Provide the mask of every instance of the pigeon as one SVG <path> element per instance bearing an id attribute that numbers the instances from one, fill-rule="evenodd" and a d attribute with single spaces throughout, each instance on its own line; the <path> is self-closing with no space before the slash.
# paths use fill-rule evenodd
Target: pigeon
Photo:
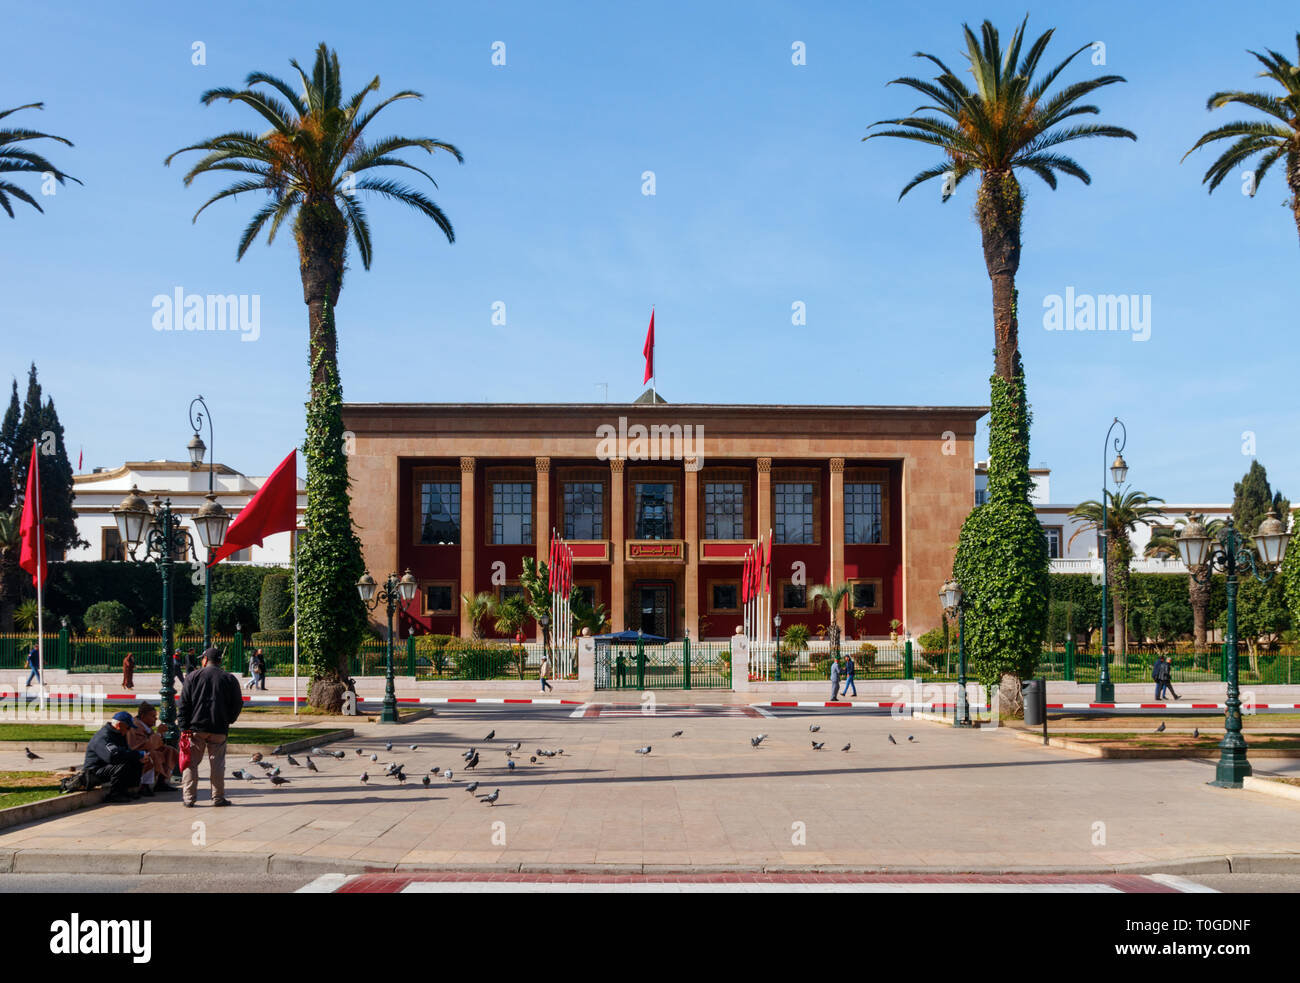
<path id="1" fill-rule="evenodd" d="M 811 742 L 813 750 L 819 750 L 823 749 L 825 742 L 816 742 Z"/>
<path id="2" fill-rule="evenodd" d="M 442 770 L 440 766 L 435 766 L 430 769 L 430 774 L 440 774 Z"/>
<path id="3" fill-rule="evenodd" d="M 763 738 L 760 736 L 751 738 L 750 743 L 753 748 L 757 749 L 761 743 Z"/>
<path id="4" fill-rule="evenodd" d="M 360 777 L 361 784 L 367 784 L 369 780 L 369 776 L 368 773 L 363 771 Z"/>
<path id="5" fill-rule="evenodd" d="M 841 750 L 844 752 L 848 752 L 851 748 L 851 743 L 846 743 L 846 744 Z"/>
<path id="6" fill-rule="evenodd" d="M 345 753 L 340 750 L 338 751 L 330 751 L 326 753 L 337 759 L 341 760 L 345 757 Z"/>
<path id="7" fill-rule="evenodd" d="M 467 761 L 476 755 L 476 748 L 471 748 L 462 753 L 462 758 Z"/>
<path id="8" fill-rule="evenodd" d="M 820 729 L 820 725 L 812 724 L 809 728 L 810 733 L 817 733 Z"/>
<path id="9" fill-rule="evenodd" d="M 314 755 L 321 756 L 326 753 L 323 748 L 317 747 L 313 747 L 310 753 Z"/>
<path id="10" fill-rule="evenodd" d="M 534 756 L 530 756 L 530 763 L 537 763 L 537 758 L 534 754 Z"/>
<path id="11" fill-rule="evenodd" d="M 1160 725 L 1156 730 L 1156 733 L 1163 733 L 1166 728 L 1166 724 L 1162 721 Z"/>
<path id="12" fill-rule="evenodd" d="M 418 745 L 416 744 L 412 744 L 410 745 L 409 746 L 409 750 L 414 751 L 418 750 Z"/>
<path id="13" fill-rule="evenodd" d="M 891 744 L 895 745 L 898 743 L 897 742 L 892 735 L 891 733 L 889 736 L 888 734 L 888 739 Z"/>
<path id="14" fill-rule="evenodd" d="M 493 729 L 484 739 L 485 741 L 489 741 L 495 738 L 495 730 Z"/>
<path id="15" fill-rule="evenodd" d="M 399 784 L 403 784 L 407 781 L 407 777 L 404 772 L 399 768 L 394 777 L 398 778 Z"/>
<path id="16" fill-rule="evenodd" d="M 370 756 L 370 760 L 373 762 L 377 762 L 378 758 L 377 754 L 373 752 Z"/>
<path id="17" fill-rule="evenodd" d="M 261 762 L 263 758 L 262 754 L 259 752 L 254 752 L 251 757 L 251 761 L 255 763 Z"/>
<path id="18" fill-rule="evenodd" d="M 513 771 L 516 766 L 514 760 L 507 760 L 507 770 Z"/>
<path id="19" fill-rule="evenodd" d="M 428 774 L 425 774 L 422 779 L 422 783 L 427 789 L 430 785 L 431 781 Z"/>
<path id="20" fill-rule="evenodd" d="M 393 747 L 392 741 L 386 742 L 386 751 L 391 752 Z"/>
<path id="21" fill-rule="evenodd" d="M 684 732 L 681 730 L 673 732 L 672 737 L 677 738 L 682 736 Z"/>
<path id="22" fill-rule="evenodd" d="M 1193 737 L 1194 738 L 1199 738 L 1199 728 L 1194 728 Z"/>
<path id="23" fill-rule="evenodd" d="M 284 745 L 279 745 L 270 753 L 274 756 L 278 756 L 284 753 Z"/>
<path id="24" fill-rule="evenodd" d="M 647 746 L 635 749 L 635 753 L 642 755 L 647 755 L 651 752 L 652 748 L 651 746 Z"/>
<path id="25" fill-rule="evenodd" d="M 539 756 L 545 756 L 546 752 L 540 747 L 536 749 L 536 754 Z"/>
<path id="26" fill-rule="evenodd" d="M 266 772 L 271 772 L 276 766 L 269 762 L 263 761 L 257 761 L 256 764 Z"/>
<path id="27" fill-rule="evenodd" d="M 359 747 L 355 748 L 355 753 L 359 756 L 363 755 L 364 753 L 363 749 Z"/>
<path id="28" fill-rule="evenodd" d="M 319 770 L 315 764 L 309 755 L 306 759 L 306 766 L 308 770 L 314 772 L 318 772 Z"/>
<path id="29" fill-rule="evenodd" d="M 394 762 L 390 762 L 385 772 L 385 777 L 394 776 L 402 770 L 403 766 L 401 763 Z"/>
<path id="30" fill-rule="evenodd" d="M 508 750 L 506 751 L 505 752 L 505 757 L 509 760 L 512 756 L 512 752 Z"/>
<path id="31" fill-rule="evenodd" d="M 914 736 L 909 734 L 908 739 L 909 742 L 914 742 L 915 740 Z"/>
<path id="32" fill-rule="evenodd" d="M 274 774 L 271 778 L 272 785 L 277 786 L 290 783 L 290 780 Z"/>
<path id="33" fill-rule="evenodd" d="M 41 756 L 34 753 L 29 748 L 25 747 L 24 749 L 26 756 L 27 760 L 37 760 L 41 759 Z"/>
<path id="34" fill-rule="evenodd" d="M 521 742 L 516 742 L 510 746 L 509 744 L 509 749 L 513 751 L 517 751 L 521 749 Z"/>
<path id="35" fill-rule="evenodd" d="M 446 769 L 443 773 L 444 779 L 451 780 L 453 777 L 453 771 L 450 769 Z"/>
<path id="36" fill-rule="evenodd" d="M 471 770 L 475 768 L 479 762 L 479 756 L 476 754 L 471 760 L 467 762 L 466 766 L 466 770 Z"/>
<path id="37" fill-rule="evenodd" d="M 476 781 L 467 786 L 466 787 L 466 791 L 470 793 L 474 793 L 479 786 L 479 782 Z"/>
<path id="38" fill-rule="evenodd" d="M 492 793 L 484 797 L 483 801 L 490 805 L 495 804 L 500 795 L 500 789 L 498 788 Z"/>
<path id="39" fill-rule="evenodd" d="M 292 766 L 298 767 L 300 764 L 292 755 L 288 755 L 287 758 L 288 763 Z"/>
<path id="40" fill-rule="evenodd" d="M 563 748 L 559 748 L 555 753 L 561 756 L 565 753 Z"/>
<path id="41" fill-rule="evenodd" d="M 281 774 L 281 769 L 278 765 L 269 771 L 269 775 L 274 779 Z"/>

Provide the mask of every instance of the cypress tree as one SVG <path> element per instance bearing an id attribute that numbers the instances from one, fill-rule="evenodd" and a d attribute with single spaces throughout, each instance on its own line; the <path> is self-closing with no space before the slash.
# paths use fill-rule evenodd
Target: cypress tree
<path id="1" fill-rule="evenodd" d="M 74 509 L 73 473 L 67 453 L 63 430 L 52 399 L 47 397 L 42 404 L 42 390 L 37 378 L 36 367 L 33 362 L 29 372 L 28 389 L 17 431 L 11 468 L 14 477 L 13 488 L 18 501 L 25 490 L 32 442 L 37 441 L 43 517 L 45 523 L 47 548 L 55 555 L 74 547 L 87 545 L 79 537 L 76 525 L 77 514 Z"/>
<path id="2" fill-rule="evenodd" d="M 14 469 L 16 453 L 19 423 L 21 418 L 21 405 L 18 398 L 16 379 L 12 380 L 11 399 L 0 426 L 0 509 L 9 509 L 18 501 Z"/>
<path id="3" fill-rule="evenodd" d="M 1275 494 L 1270 486 L 1265 468 L 1256 458 L 1241 481 L 1234 484 L 1234 496 L 1232 511 L 1234 523 L 1239 533 L 1252 540 L 1260 524 L 1271 509 L 1277 511 L 1279 518 L 1285 523 L 1291 507 L 1280 491 Z"/>

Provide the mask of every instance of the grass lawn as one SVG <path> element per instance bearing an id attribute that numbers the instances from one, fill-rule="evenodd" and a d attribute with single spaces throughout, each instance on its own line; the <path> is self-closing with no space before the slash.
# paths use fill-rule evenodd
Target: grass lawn
<path id="1" fill-rule="evenodd" d="M 77 724 L 0 724 L 0 742 L 13 742 L 20 745 L 24 743 L 38 741 L 86 741 L 94 731 Z M 280 744 L 320 735 L 322 731 L 303 728 L 244 728 L 234 727 L 229 734 L 229 742 L 240 744 Z"/>
<path id="2" fill-rule="evenodd" d="M 0 771 L 0 809 L 21 805 L 60 795 L 60 784 L 48 772 L 20 771 Z"/>
<path id="3" fill-rule="evenodd" d="M 1141 733 L 1067 733 L 1054 735 L 1068 740 L 1086 743 L 1097 743 L 1129 748 L 1149 748 L 1200 749 L 1212 750 L 1219 746 L 1222 737 L 1215 735 L 1203 735 L 1197 739 L 1188 734 L 1167 733 L 1163 734 Z M 1256 732 L 1248 737 L 1248 747 L 1261 749 L 1300 750 L 1300 733 L 1269 734 Z"/>

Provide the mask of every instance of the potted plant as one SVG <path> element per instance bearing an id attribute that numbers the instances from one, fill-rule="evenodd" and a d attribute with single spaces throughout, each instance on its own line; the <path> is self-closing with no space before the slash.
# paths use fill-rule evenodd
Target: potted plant
<path id="1" fill-rule="evenodd" d="M 899 633 L 902 627 L 901 621 L 897 619 L 892 619 L 890 622 L 890 638 L 891 642 L 897 642 Z"/>

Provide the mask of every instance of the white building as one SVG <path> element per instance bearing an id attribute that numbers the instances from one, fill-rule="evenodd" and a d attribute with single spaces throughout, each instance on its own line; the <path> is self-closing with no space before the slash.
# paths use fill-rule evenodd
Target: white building
<path id="1" fill-rule="evenodd" d="M 144 462 L 129 462 L 115 469 L 96 468 L 92 473 L 74 475 L 75 507 L 79 537 L 89 543 L 88 547 L 69 550 L 65 560 L 110 560 L 126 558 L 112 512 L 135 486 L 145 501 L 168 500 L 203 560 L 201 542 L 192 521 L 193 515 L 204 502 L 209 488 L 209 470 L 207 464 L 196 468 L 187 462 L 157 460 Z M 219 463 L 214 465 L 213 489 L 218 503 L 234 517 L 241 511 L 266 480 L 266 476 L 250 477 Z M 238 551 L 225 561 L 272 565 L 291 565 L 295 533 L 285 532 L 268 537 L 263 546 Z M 305 482 L 297 479 L 298 526 L 302 529 L 306 502 Z"/>

